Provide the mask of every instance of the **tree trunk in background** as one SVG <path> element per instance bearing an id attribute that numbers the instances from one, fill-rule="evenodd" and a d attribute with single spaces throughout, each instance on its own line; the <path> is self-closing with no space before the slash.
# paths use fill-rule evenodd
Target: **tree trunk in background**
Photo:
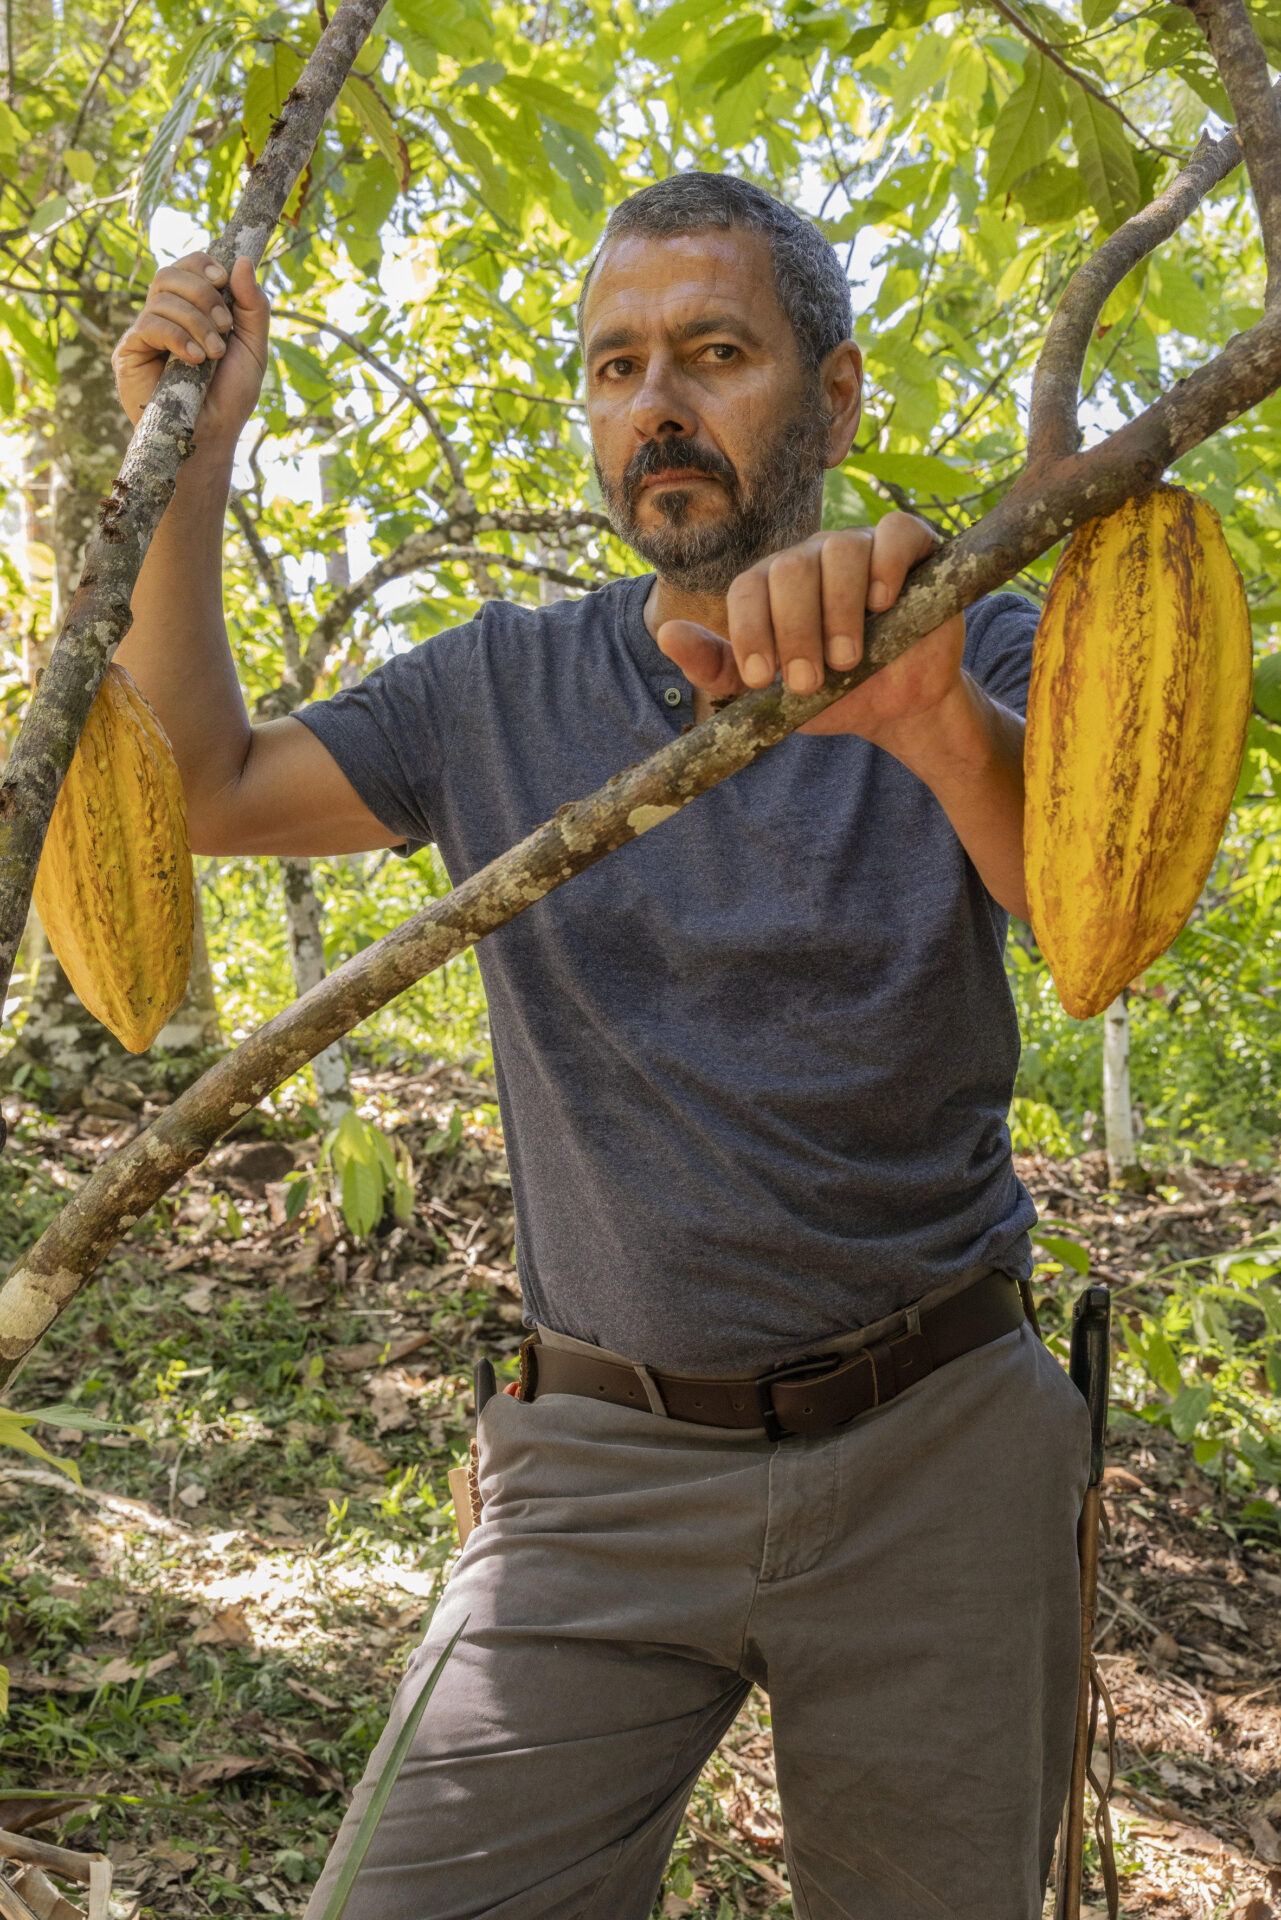
<path id="1" fill-rule="evenodd" d="M 285 889 L 288 937 L 295 984 L 299 998 L 325 977 L 325 967 L 320 902 L 314 886 L 310 859 L 285 857 L 279 862 Z M 315 1056 L 312 1062 L 321 1114 L 326 1127 L 335 1126 L 351 1103 L 346 1058 L 341 1043 L 333 1043 Z"/>
<path id="2" fill-rule="evenodd" d="M 81 310 L 94 333 L 77 326 L 57 349 L 58 387 L 47 442 L 33 453 L 26 470 L 30 484 L 42 457 L 47 466 L 47 514 L 40 514 L 38 494 L 28 502 L 28 535 L 51 546 L 55 555 L 50 624 L 45 636 L 29 636 L 25 652 L 29 678 L 41 671 L 79 578 L 86 543 L 97 522 L 101 500 L 110 491 L 129 439 L 129 425 L 116 396 L 108 346 L 131 321 L 135 304 L 115 302 L 104 292 L 86 291 Z M 28 936 L 28 1012 L 19 1040 L 0 1062 L 0 1076 L 7 1080 L 26 1062 L 49 1076 L 40 1093 L 65 1104 L 91 1079 L 105 1075 L 130 1081 L 184 1083 L 207 1063 L 196 1057 L 222 1044 L 197 890 L 196 950 L 188 993 L 155 1044 L 168 1053 L 192 1057 L 192 1066 L 158 1074 L 142 1057 L 129 1054 L 81 1004 L 43 934 Z"/>
<path id="3" fill-rule="evenodd" d="M 569 590 L 564 584 L 541 577 L 539 581 L 539 605 L 544 606 L 568 599 Z M 549 549 L 540 541 L 537 548 L 539 558 L 542 563 L 554 566 L 563 571 L 567 569 L 569 555 L 562 549 Z"/>
<path id="4" fill-rule="evenodd" d="M 1130 1074 L 1130 1032 L 1127 999 L 1123 991 L 1104 1012 L 1103 1090 L 1106 1148 L 1110 1178 L 1115 1185 L 1133 1185 L 1137 1166 L 1137 1157 L 1134 1140 Z"/>
<path id="5" fill-rule="evenodd" d="M 304 857 L 285 857 L 279 862 L 284 885 L 288 939 L 296 991 L 299 998 L 326 975 L 321 905 L 314 883 L 311 861 Z M 342 1044 L 335 1042 L 315 1057 L 312 1063 L 321 1114 L 326 1127 L 335 1126 L 351 1103 L 346 1054 Z M 326 555 L 326 577 L 331 586 L 340 589 L 350 585 L 349 559 L 345 531 Z M 331 505 L 340 497 L 331 459 L 322 456 L 319 463 L 322 503 Z"/>

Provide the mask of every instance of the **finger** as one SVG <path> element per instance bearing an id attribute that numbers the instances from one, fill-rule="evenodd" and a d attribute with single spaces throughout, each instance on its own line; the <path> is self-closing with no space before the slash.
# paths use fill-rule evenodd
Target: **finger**
<path id="1" fill-rule="evenodd" d="M 731 697 L 741 692 L 743 685 L 732 649 L 726 641 L 708 629 L 690 621 L 668 620 L 658 629 L 657 640 L 660 649 L 692 684 L 715 698 Z"/>
<path id="2" fill-rule="evenodd" d="M 225 342 L 211 316 L 178 294 L 152 288 L 145 317 L 158 317 L 168 320 L 185 329 L 186 333 L 212 357 L 217 358 L 225 352 Z M 231 326 L 231 316 L 220 305 L 218 310 L 226 315 L 226 326 Z"/>
<path id="3" fill-rule="evenodd" d="M 866 604 L 871 611 L 883 611 L 896 601 L 908 571 L 939 544 L 939 538 L 925 523 L 914 516 L 899 511 L 883 516 L 873 532 L 872 551 Z"/>
<path id="4" fill-rule="evenodd" d="M 187 361 L 198 363 L 207 358 L 204 349 L 185 328 L 161 315 L 144 313 L 122 338 L 117 350 L 120 362 L 152 360 L 174 354 Z"/>
<path id="5" fill-rule="evenodd" d="M 749 687 L 764 687 L 772 681 L 777 670 L 777 662 L 767 573 L 768 563 L 760 563 L 732 581 L 727 596 L 729 639 L 742 683 Z"/>
<path id="6" fill-rule="evenodd" d="M 271 304 L 256 277 L 252 261 L 243 254 L 234 262 L 230 282 L 230 290 L 235 303 L 236 333 L 262 367 L 266 366 Z"/>
<path id="7" fill-rule="evenodd" d="M 266 295 L 258 281 L 252 260 L 247 255 L 239 255 L 234 263 L 230 280 L 230 289 L 237 304 L 249 310 L 266 310 L 269 304 Z"/>
<path id="8" fill-rule="evenodd" d="M 824 650 L 829 666 L 845 672 L 858 664 L 863 656 L 863 626 L 872 544 L 870 530 L 853 529 L 834 534 L 822 545 L 820 560 L 821 572 Z"/>
<path id="9" fill-rule="evenodd" d="M 821 686 L 824 676 L 821 555 L 818 543 L 809 543 L 773 556 L 768 571 L 769 602 L 775 643 L 785 685 L 791 692 L 801 695 L 812 693 Z"/>

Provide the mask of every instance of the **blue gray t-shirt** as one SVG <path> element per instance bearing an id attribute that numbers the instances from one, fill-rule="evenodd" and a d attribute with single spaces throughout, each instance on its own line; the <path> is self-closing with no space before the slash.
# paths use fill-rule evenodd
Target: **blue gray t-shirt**
<path id="1" fill-rule="evenodd" d="M 1006 1116 L 1018 1055 L 1018 1029 L 1002 963 L 1006 923 L 929 790 L 889 755 L 856 737 L 795 737 L 553 893 L 480 943 L 517 1219 L 517 1261 L 528 1312 L 548 1326 L 666 1369 L 727 1373 L 774 1364 L 910 1303 L 935 1286 L 996 1267 L 1024 1276 L 1034 1210 L 1012 1167 Z M 691 690 L 644 625 L 649 575 L 541 609 L 490 601 L 475 620 L 392 659 L 357 687 L 300 713 L 379 821 L 413 848 L 434 840 L 455 885 L 612 774 L 663 746 L 693 718 Z M 967 615 L 966 669 L 1001 703 L 1024 709 L 1036 612 L 1019 595 L 985 598 Z"/>

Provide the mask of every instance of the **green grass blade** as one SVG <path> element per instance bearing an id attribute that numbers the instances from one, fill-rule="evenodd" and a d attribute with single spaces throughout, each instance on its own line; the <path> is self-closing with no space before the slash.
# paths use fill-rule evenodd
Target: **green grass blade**
<path id="1" fill-rule="evenodd" d="M 409 1713 L 383 1769 L 320 1920 L 341 1920 L 353 1885 L 429 1699 L 467 1623 L 465 1619 L 442 1653 Z"/>

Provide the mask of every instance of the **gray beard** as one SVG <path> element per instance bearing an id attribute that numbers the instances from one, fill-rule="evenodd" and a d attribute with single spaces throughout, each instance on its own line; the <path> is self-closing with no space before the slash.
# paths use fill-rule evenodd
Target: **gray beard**
<path id="1" fill-rule="evenodd" d="M 736 577 L 766 555 L 808 539 L 820 523 L 829 420 L 816 390 L 781 430 L 744 480 L 732 471 L 721 480 L 729 495 L 730 512 L 717 524 L 688 525 L 689 495 L 678 491 L 659 494 L 655 503 L 665 524 L 643 529 L 637 525 L 634 509 L 635 490 L 607 480 L 597 460 L 594 465 L 608 515 L 615 532 L 667 582 L 685 593 L 722 596 Z"/>

